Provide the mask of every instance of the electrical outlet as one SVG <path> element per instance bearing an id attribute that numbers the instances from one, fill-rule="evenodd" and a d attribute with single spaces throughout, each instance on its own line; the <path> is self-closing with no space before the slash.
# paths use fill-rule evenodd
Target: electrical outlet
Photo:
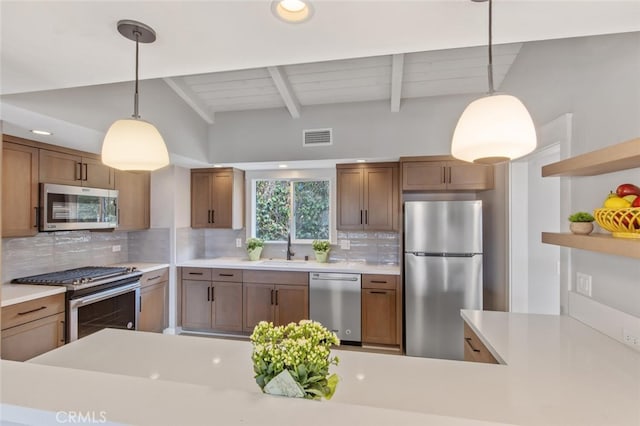
<path id="1" fill-rule="evenodd" d="M 121 245 L 113 245 L 112 248 L 112 252 L 120 252 L 121 250 Z"/>
<path id="2" fill-rule="evenodd" d="M 340 248 L 344 250 L 350 250 L 350 240 L 340 240 Z"/>
<path id="3" fill-rule="evenodd" d="M 638 337 L 632 334 L 629 330 L 623 329 L 623 341 L 627 344 L 636 348 L 636 349 L 640 349 L 640 337 Z"/>
<path id="4" fill-rule="evenodd" d="M 591 297 L 592 295 L 592 276 L 578 272 L 576 275 L 576 291 L 581 294 Z"/>
<path id="5" fill-rule="evenodd" d="M 242 242 L 241 238 L 237 238 L 235 242 L 236 242 L 236 246 L 237 248 L 241 248 L 242 246 Z"/>

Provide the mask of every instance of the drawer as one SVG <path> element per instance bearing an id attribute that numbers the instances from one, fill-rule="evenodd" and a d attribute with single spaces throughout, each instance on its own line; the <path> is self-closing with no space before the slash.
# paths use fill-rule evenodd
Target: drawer
<path id="1" fill-rule="evenodd" d="M 141 287 L 143 288 L 149 285 L 151 285 L 166 281 L 168 281 L 169 275 L 169 268 L 165 268 L 145 273 L 141 278 Z"/>
<path id="2" fill-rule="evenodd" d="M 183 267 L 181 274 L 182 279 L 196 280 L 211 281 L 211 275 L 212 268 L 201 268 L 187 267 Z"/>
<path id="3" fill-rule="evenodd" d="M 243 271 L 239 269 L 229 269 L 217 268 L 211 270 L 211 280 L 221 282 L 243 282 Z"/>
<path id="4" fill-rule="evenodd" d="M 477 362 L 498 364 L 498 362 L 465 321 L 464 323 L 464 357 L 465 361 L 470 361 Z"/>
<path id="5" fill-rule="evenodd" d="M 398 276 L 393 275 L 373 274 L 362 274 L 362 288 L 371 289 L 379 289 L 396 290 L 397 288 Z"/>
<path id="6" fill-rule="evenodd" d="M 52 315 L 65 312 L 65 298 L 64 293 L 49 296 L 24 302 L 2 308 L 2 330 L 12 327 Z"/>
<path id="7" fill-rule="evenodd" d="M 308 286 L 309 274 L 308 272 L 297 272 L 299 271 L 292 272 L 282 271 L 260 270 L 243 270 L 243 282 L 248 283 L 282 284 L 297 285 L 303 285 Z"/>

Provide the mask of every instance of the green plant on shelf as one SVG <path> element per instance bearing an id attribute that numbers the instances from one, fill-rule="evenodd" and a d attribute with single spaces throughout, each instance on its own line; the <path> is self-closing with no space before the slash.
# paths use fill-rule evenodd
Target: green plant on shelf
<path id="1" fill-rule="evenodd" d="M 586 212 L 577 212 L 569 216 L 568 220 L 573 223 L 580 222 L 593 222 L 595 219 L 590 213 Z"/>

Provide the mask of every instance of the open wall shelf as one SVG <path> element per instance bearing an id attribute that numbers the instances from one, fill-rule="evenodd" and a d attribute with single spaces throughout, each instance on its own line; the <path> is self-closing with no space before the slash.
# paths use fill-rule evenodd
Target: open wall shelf
<path id="1" fill-rule="evenodd" d="M 601 234 L 597 233 L 588 235 L 578 235 L 570 233 L 558 233 L 542 232 L 542 242 L 544 243 L 585 250 L 640 259 L 640 239 L 635 239 L 615 238 L 608 234 Z"/>
<path id="2" fill-rule="evenodd" d="M 597 150 L 547 165 L 542 167 L 542 177 L 561 176 L 591 176 L 640 167 L 640 138 L 636 138 L 631 140 Z"/>

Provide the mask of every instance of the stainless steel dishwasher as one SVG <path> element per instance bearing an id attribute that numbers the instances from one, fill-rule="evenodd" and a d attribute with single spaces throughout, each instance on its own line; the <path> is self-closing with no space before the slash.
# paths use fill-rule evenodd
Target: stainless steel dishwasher
<path id="1" fill-rule="evenodd" d="M 310 275 L 310 318 L 321 323 L 327 328 L 335 332 L 341 341 L 359 343 L 361 342 L 361 275 L 345 273 L 312 273 Z"/>

